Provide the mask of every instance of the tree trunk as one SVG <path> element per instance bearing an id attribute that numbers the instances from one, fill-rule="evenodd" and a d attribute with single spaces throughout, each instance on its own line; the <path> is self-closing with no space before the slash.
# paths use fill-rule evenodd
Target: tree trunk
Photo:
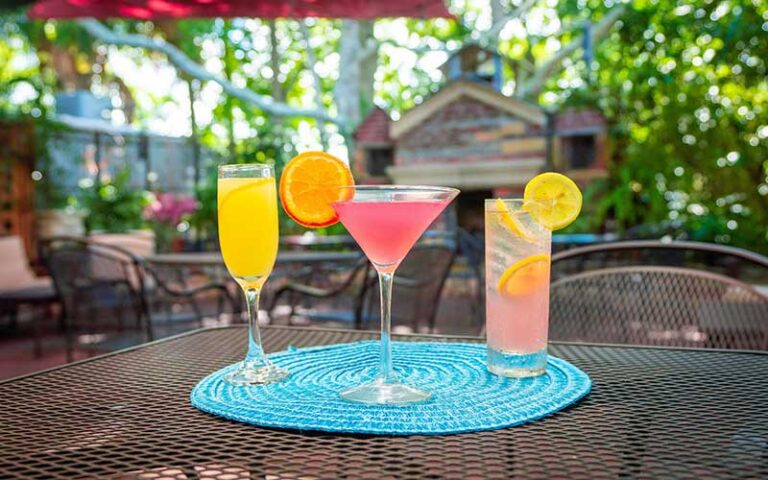
<path id="1" fill-rule="evenodd" d="M 135 117 L 136 104 L 132 93 L 130 89 L 120 77 L 113 76 L 112 81 L 117 85 L 122 105 L 122 109 L 125 116 L 125 120 L 128 125 L 132 124 Z"/>
<path id="2" fill-rule="evenodd" d="M 360 102 L 360 80 L 361 76 L 360 65 L 358 58 L 360 47 L 360 22 L 353 20 L 343 20 L 341 30 L 339 49 L 340 58 L 339 75 L 335 88 L 335 94 L 337 106 L 339 113 L 345 120 L 344 129 L 347 133 L 352 131 L 361 121 Z"/>
<path id="3" fill-rule="evenodd" d="M 282 103 L 285 99 L 285 89 L 279 80 L 280 64 L 280 57 L 279 46 L 277 36 L 277 25 L 274 19 L 268 21 L 270 44 L 270 67 L 272 71 L 271 94 L 274 101 Z M 279 139 L 283 138 L 283 129 L 284 123 L 282 117 L 276 117 L 269 120 L 275 131 L 275 137 Z M 275 164 L 277 177 L 281 175 L 284 162 L 284 154 L 281 148 L 277 148 L 276 153 Z"/>
<path id="4" fill-rule="evenodd" d="M 374 35 L 374 23 L 371 21 L 361 21 L 359 33 L 360 44 L 366 51 L 360 61 L 360 74 L 359 78 L 360 100 L 360 122 L 368 115 L 374 106 L 374 79 L 378 64 L 378 45 L 375 40 Z M 359 121 L 355 126 L 359 126 Z"/>
<path id="5" fill-rule="evenodd" d="M 491 15 L 492 25 L 498 25 L 503 19 L 505 11 L 504 7 L 501 4 L 501 0 L 491 0 L 490 3 L 491 11 Z"/>
<path id="6" fill-rule="evenodd" d="M 277 28 L 275 20 L 268 20 L 270 43 L 270 67 L 273 73 L 271 88 L 271 93 L 274 100 L 280 102 L 284 101 L 284 94 L 282 86 L 278 80 L 280 65 L 280 54 L 278 50 Z"/>
<path id="7" fill-rule="evenodd" d="M 90 90 L 91 78 L 90 74 L 82 75 L 77 69 L 75 56 L 78 52 L 73 48 L 63 48 L 50 42 L 46 39 L 36 46 L 38 53 L 44 53 L 44 55 L 38 55 L 41 64 L 46 65 L 56 73 L 56 81 L 59 91 Z"/>
<path id="8" fill-rule="evenodd" d="M 225 96 L 225 107 L 228 135 L 228 148 L 230 157 L 229 161 L 234 163 L 237 153 L 236 151 L 235 124 L 233 98 L 230 96 Z M 234 62 L 236 62 L 227 32 L 228 32 L 232 21 L 226 20 L 223 34 L 221 38 L 224 46 L 224 54 L 222 59 L 224 67 L 224 75 L 227 81 L 231 83 Z"/>
<path id="9" fill-rule="evenodd" d="M 342 24 L 339 50 L 340 58 L 340 76 L 336 83 L 335 90 L 335 96 L 339 114 L 345 121 L 342 128 L 342 133 L 345 137 L 350 157 L 355 147 L 351 133 L 356 129 L 373 105 L 373 91 L 374 75 L 376 70 L 378 46 L 373 36 L 373 22 L 367 21 L 344 20 Z"/>
<path id="10" fill-rule="evenodd" d="M 322 95 L 322 87 L 321 80 L 315 69 L 317 61 L 314 51 L 311 45 L 309 28 L 305 22 L 301 22 L 300 27 L 307 55 L 306 68 L 310 73 L 313 80 L 313 85 L 315 100 L 315 108 L 323 108 Z M 328 149 L 328 141 L 325 129 L 325 123 L 317 119 L 317 126 L 321 145 L 324 151 Z"/>

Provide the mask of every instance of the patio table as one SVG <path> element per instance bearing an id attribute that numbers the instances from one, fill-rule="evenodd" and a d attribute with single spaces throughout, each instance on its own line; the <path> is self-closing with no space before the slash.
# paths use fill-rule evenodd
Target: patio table
<path id="1" fill-rule="evenodd" d="M 369 479 L 382 478 L 480 479 L 513 477 L 587 479 L 614 478 L 768 478 L 768 356 L 758 352 L 726 351 L 552 343 L 550 351 L 590 373 L 594 390 L 580 402 L 552 416 L 514 428 L 457 435 L 398 437 L 330 434 L 261 428 L 220 419 L 194 409 L 189 402 L 189 392 L 204 375 L 242 358 L 247 334 L 241 326 L 197 331 L 0 383 L 0 478 L 218 478 L 330 478 Z M 374 332 L 264 326 L 263 339 L 268 351 L 377 338 Z M 479 337 L 397 336 L 398 340 L 415 340 L 480 342 Z"/>

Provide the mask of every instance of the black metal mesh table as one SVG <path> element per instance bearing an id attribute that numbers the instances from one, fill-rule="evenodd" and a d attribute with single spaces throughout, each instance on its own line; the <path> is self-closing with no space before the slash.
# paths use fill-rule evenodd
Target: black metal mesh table
<path id="1" fill-rule="evenodd" d="M 49 479 L 57 478 L 292 479 L 456 478 L 461 479 L 510 478 L 594 479 L 605 478 L 768 478 L 768 356 L 759 353 L 556 344 L 550 350 L 588 372 L 594 381 L 593 392 L 578 404 L 545 419 L 509 429 L 460 435 L 396 437 L 321 434 L 258 428 L 213 417 L 194 409 L 187 400 L 191 388 L 205 375 L 240 358 L 247 337 L 241 327 L 199 331 L 0 384 L 0 478 Z M 369 332 L 268 327 L 262 332 L 268 350 L 352 341 L 377 337 Z M 464 341 L 473 339 L 429 337 L 433 340 Z M 418 340 L 424 336 L 406 336 L 399 339 Z"/>

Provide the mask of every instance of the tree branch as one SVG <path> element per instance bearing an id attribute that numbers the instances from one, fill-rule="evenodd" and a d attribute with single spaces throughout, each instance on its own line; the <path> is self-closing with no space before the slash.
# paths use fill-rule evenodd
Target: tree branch
<path id="1" fill-rule="evenodd" d="M 92 36 L 105 43 L 120 46 L 129 46 L 164 53 L 172 64 L 181 71 L 197 79 L 214 82 L 220 85 L 225 93 L 253 105 L 267 113 L 279 117 L 307 117 L 340 125 L 344 125 L 343 119 L 331 116 L 327 112 L 320 110 L 304 109 L 291 106 L 285 103 L 277 102 L 268 97 L 257 94 L 250 90 L 237 87 L 230 82 L 208 71 L 203 67 L 193 61 L 180 50 L 171 44 L 161 39 L 155 39 L 136 34 L 116 33 L 95 19 L 89 18 L 78 20 L 78 24 L 86 30 Z"/>
<path id="2" fill-rule="evenodd" d="M 524 0 L 512 11 L 508 15 L 503 15 L 503 9 L 497 0 L 491 2 L 493 22 L 492 26 L 487 30 L 481 33 L 477 40 L 465 42 L 457 49 L 450 49 L 445 46 L 436 47 L 432 47 L 428 45 L 420 45 L 417 47 L 411 47 L 399 43 L 391 39 L 385 39 L 379 40 L 379 45 L 391 45 L 392 47 L 405 49 L 418 54 L 434 52 L 443 52 L 451 54 L 467 45 L 474 43 L 490 49 L 495 49 L 498 42 L 498 37 L 501 31 L 509 21 L 520 17 L 540 0 Z"/>
<path id="3" fill-rule="evenodd" d="M 432 47 L 428 45 L 420 45 L 416 47 L 411 47 L 402 44 L 394 40 L 390 39 L 383 39 L 378 41 L 379 45 L 382 46 L 387 45 L 396 48 L 407 50 L 414 53 L 418 55 L 426 53 L 437 52 L 444 52 L 450 54 L 456 50 L 451 50 L 444 46 L 436 47 Z"/>
<path id="4" fill-rule="evenodd" d="M 520 86 L 516 96 L 520 97 L 535 96 L 542 90 L 547 79 L 557 71 L 561 66 L 563 60 L 571 55 L 579 49 L 582 43 L 582 35 L 579 35 L 558 51 L 549 59 L 542 64 L 525 84 Z M 598 24 L 593 27 L 591 35 L 593 44 L 602 38 L 607 35 L 613 25 L 626 11 L 626 5 L 619 5 L 607 13 Z"/>
<path id="5" fill-rule="evenodd" d="M 477 41 L 478 44 L 487 48 L 491 48 L 495 49 L 500 33 L 509 21 L 520 17 L 530 9 L 539 0 L 524 0 L 513 10 L 508 15 L 504 15 L 499 18 L 494 18 L 492 26 L 481 34 Z M 496 6 L 495 16 L 499 14 L 499 5 Z"/>

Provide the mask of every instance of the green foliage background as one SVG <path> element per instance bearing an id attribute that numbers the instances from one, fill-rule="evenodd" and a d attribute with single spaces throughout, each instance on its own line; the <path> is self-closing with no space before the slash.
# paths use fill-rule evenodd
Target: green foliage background
<path id="1" fill-rule="evenodd" d="M 768 3 L 763 0 L 636 0 L 626 3 L 627 10 L 606 38 L 594 45 L 594 60 L 588 66 L 579 52 L 565 61 L 563 70 L 549 78 L 539 98 L 527 99 L 553 108 L 584 107 L 601 109 L 610 124 L 611 157 L 609 178 L 593 183 L 585 193 L 585 212 L 569 232 L 615 231 L 626 236 L 673 237 L 732 244 L 768 254 L 768 85 L 766 61 L 768 57 Z M 111 29 L 166 37 L 198 62 L 219 61 L 225 76 L 263 95 L 280 94 L 288 104 L 307 106 L 314 98 L 307 68 L 307 49 L 297 21 L 269 22 L 251 19 L 178 21 L 173 27 L 147 22 L 111 21 Z M 420 60 L 434 51 L 453 50 L 475 38 L 486 3 L 456 0 L 452 6 L 460 21 L 384 19 L 376 23 L 376 38 L 381 42 L 373 102 L 398 116 L 441 87 L 442 77 Z M 41 63 L 21 69 L 11 59 L 21 52 L 33 52 L 46 41 L 71 50 L 83 66 L 96 64 L 99 53 L 90 39 L 72 22 L 19 22 L 17 12 L 0 17 L 0 116 L 44 116 L 57 87 L 55 73 L 38 50 Z M 312 119 L 273 119 L 258 109 L 222 94 L 213 108 L 212 121 L 200 125 L 200 142 L 229 161 L 275 162 L 277 171 L 306 139 L 307 131 L 316 136 L 318 124 Z M 596 23 L 620 2 L 613 0 L 576 0 L 565 2 L 539 2 L 538 8 L 548 9 L 544 24 L 555 18 L 566 28 L 549 38 L 535 35 L 503 35 L 497 49 L 512 62 L 538 63 L 552 54 L 552 42 L 564 45 L 577 39 L 584 22 Z M 346 72 L 338 64 L 340 20 L 310 20 L 311 47 L 319 60 L 322 106 L 335 114 L 333 88 Z M 152 107 L 139 107 L 134 122 L 139 126 L 173 98 L 153 97 Z M 21 82 L 33 87 L 37 97 L 23 103 L 13 102 L 11 94 Z M 215 195 L 211 170 L 197 193 L 205 206 Z M 280 69 L 272 71 L 269 33 L 275 26 Z M 417 52 L 418 58 L 406 81 L 400 69 L 403 57 Z M 107 65 L 93 75 L 106 90 L 114 76 Z M 200 229 L 210 229 L 214 212 L 203 211 L 194 220 Z M 205 42 L 216 44 L 223 55 L 212 61 L 201 47 Z M 129 49 L 125 54 L 162 61 L 162 57 Z M 283 219 L 284 233 L 301 231 L 287 219 Z M 325 126 L 333 141 L 340 141 L 333 126 Z M 247 125 L 246 134 L 235 134 L 235 124 Z M 515 71 L 509 67 L 510 88 L 514 87 Z M 501 2 L 509 11 L 515 6 L 506 0 Z M 192 79 L 193 90 L 204 87 Z M 391 33 L 406 30 L 406 37 Z M 370 107 L 370 97 L 360 101 Z M 407 48 L 390 48 L 393 43 Z"/>
<path id="2" fill-rule="evenodd" d="M 567 105 L 597 104 L 609 119 L 614 152 L 609 180 L 592 185 L 587 193 L 586 212 L 577 228 L 591 230 L 602 228 L 607 218 L 618 232 L 657 237 L 663 235 L 694 240 L 730 243 L 768 254 L 768 83 L 766 65 L 768 54 L 768 4 L 762 2 L 664 2 L 638 1 L 622 20 L 622 26 L 599 46 L 594 67 L 582 75 L 589 80 L 579 89 L 559 89 L 554 80 L 551 86 Z"/>
<path id="3" fill-rule="evenodd" d="M 85 227 L 88 232 L 97 231 L 112 233 L 124 233 L 137 229 L 141 229 L 144 225 L 143 213 L 150 200 L 147 193 L 130 187 L 131 170 L 123 169 L 116 174 L 114 178 L 106 182 L 98 182 L 86 188 L 82 188 L 80 199 L 81 204 L 85 211 Z"/>

